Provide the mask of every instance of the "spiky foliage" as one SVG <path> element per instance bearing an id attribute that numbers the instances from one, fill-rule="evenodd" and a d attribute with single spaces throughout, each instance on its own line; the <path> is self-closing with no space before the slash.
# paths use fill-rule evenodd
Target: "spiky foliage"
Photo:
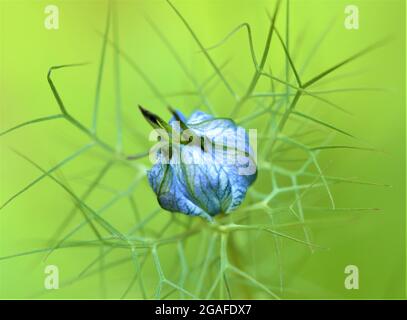
<path id="1" fill-rule="evenodd" d="M 74 203 L 61 225 L 49 241 L 49 246 L 0 258 L 4 260 L 26 255 L 42 253 L 47 258 L 56 251 L 69 248 L 92 247 L 99 251 L 79 275 L 61 285 L 66 286 L 96 274 L 101 275 L 101 282 L 105 281 L 103 275 L 107 270 L 131 262 L 134 273 L 128 275 L 128 284 L 120 298 L 280 298 L 285 289 L 282 255 L 286 241 L 305 247 L 312 251 L 327 249 L 312 242 L 311 225 L 321 221 L 306 217 L 313 212 L 347 212 L 370 211 L 375 209 L 337 207 L 331 185 L 338 183 L 370 184 L 362 181 L 326 175 L 318 157 L 323 150 L 347 148 L 372 151 L 372 149 L 356 145 L 353 135 L 297 108 L 303 97 L 308 96 L 339 112 L 348 111 L 325 97 L 329 92 L 359 90 L 360 88 L 317 90 L 313 89 L 318 83 L 379 45 L 375 44 L 337 62 L 333 62 L 332 67 L 308 79 L 303 79 L 303 72 L 312 56 L 312 51 L 300 69 L 291 54 L 289 24 L 289 0 L 283 3 L 277 2 L 271 14 L 263 51 L 256 54 L 251 26 L 247 23 L 240 24 L 216 44 L 209 47 L 202 43 L 189 21 L 172 2 L 167 1 L 175 16 L 184 26 L 213 70 L 213 74 L 202 82 L 190 71 L 173 44 L 166 37 L 163 31 L 149 18 L 149 23 L 194 87 L 193 91 L 207 111 L 217 115 L 222 113 L 220 107 L 211 102 L 211 92 L 215 86 L 222 85 L 235 102 L 231 115 L 239 124 L 248 127 L 254 122 L 259 130 L 259 177 L 266 182 L 251 189 L 248 200 L 233 214 L 219 217 L 213 225 L 201 219 L 166 213 L 158 207 L 148 213 L 140 212 L 134 192 L 145 178 L 145 171 L 149 165 L 145 158 L 148 151 L 128 157 L 123 151 L 123 122 L 121 97 L 120 68 L 122 60 L 142 78 L 163 106 L 168 106 L 168 99 L 136 61 L 119 46 L 116 11 L 109 8 L 104 32 L 101 36 L 102 44 L 91 127 L 87 126 L 74 117 L 67 108 L 53 79 L 54 72 L 69 72 L 70 68 L 84 67 L 78 63 L 54 66 L 49 69 L 47 79 L 60 113 L 25 122 L 3 132 L 2 136 L 29 126 L 51 121 L 66 121 L 86 135 L 90 142 L 49 169 L 44 169 L 26 155 L 16 152 L 40 171 L 39 176 L 2 204 L 2 210 L 44 179 L 50 179 L 67 193 Z M 247 31 L 249 52 L 253 65 L 253 74 L 239 94 L 224 71 L 227 62 L 221 65 L 212 57 L 212 50 L 220 50 L 240 30 Z M 116 105 L 116 145 L 111 145 L 98 136 L 100 96 L 106 53 L 110 48 L 114 53 Z M 85 191 L 79 195 L 58 174 L 74 160 L 84 156 L 92 149 L 103 150 L 104 163 Z M 107 176 L 115 167 L 135 175 L 132 183 L 121 188 L 101 207 L 94 209 L 88 203 Z M 129 202 L 129 215 L 134 215 L 137 222 L 126 231 L 119 230 L 105 216 L 117 202 Z M 268 250 L 269 269 L 278 274 L 278 278 L 259 272 L 256 242 L 265 235 L 273 245 Z M 279 76 L 272 73 L 270 50 L 274 42 L 285 55 L 285 73 Z M 330 207 L 312 206 L 306 200 L 307 194 L 328 195 Z M 94 236 L 87 240 L 75 240 L 75 234 L 89 226 Z M 353 143 L 347 145 L 330 143 L 336 135 L 343 135 Z M 82 215 L 84 221 L 68 231 L 67 227 L 77 213 Z M 270 86 L 268 91 L 257 92 L 258 82 L 269 79 Z M 118 259 L 112 254 L 121 249 L 126 251 L 126 257 Z M 279 16 L 279 8 L 285 4 L 286 17 Z M 255 111 L 248 112 L 248 103 L 255 104 Z M 158 218 L 161 222 L 159 227 L 150 223 Z M 277 29 L 284 19 L 285 30 Z M 288 122 L 293 122 L 290 132 L 286 130 Z M 162 255 L 171 256 L 163 264 Z M 317 40 L 317 48 L 322 40 Z M 154 267 L 152 272 L 147 265 Z"/>

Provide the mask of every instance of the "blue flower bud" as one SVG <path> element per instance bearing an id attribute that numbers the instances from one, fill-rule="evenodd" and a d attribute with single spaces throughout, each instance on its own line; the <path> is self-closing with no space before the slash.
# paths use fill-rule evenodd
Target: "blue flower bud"
<path id="1" fill-rule="evenodd" d="M 157 196 L 158 201 L 161 207 L 172 212 L 180 212 L 188 215 L 204 217 L 209 220 L 214 216 L 220 213 L 227 213 L 238 207 L 244 199 L 248 188 L 256 179 L 257 171 L 253 151 L 249 144 L 249 137 L 245 130 L 234 123 L 232 119 L 218 118 L 197 110 L 187 119 L 181 112 L 170 109 L 174 116 L 169 122 L 159 126 L 167 133 L 168 147 L 156 150 L 155 155 L 156 163 L 147 173 L 149 183 Z M 148 119 L 151 123 L 151 114 L 160 120 L 152 122 L 162 124 L 162 119 L 142 109 L 144 117 L 147 113 Z M 168 124 L 172 128 L 168 131 Z"/>

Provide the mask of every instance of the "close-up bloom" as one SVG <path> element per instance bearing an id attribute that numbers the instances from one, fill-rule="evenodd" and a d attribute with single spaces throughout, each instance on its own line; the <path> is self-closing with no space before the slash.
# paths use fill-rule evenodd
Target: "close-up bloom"
<path id="1" fill-rule="evenodd" d="M 192 137 L 200 143 L 173 142 L 166 144 L 169 148 L 162 148 L 155 150 L 156 162 L 148 173 L 148 180 L 162 208 L 172 212 L 180 212 L 188 215 L 204 217 L 209 220 L 214 216 L 221 213 L 228 213 L 236 208 L 243 202 L 248 188 L 255 181 L 257 173 L 253 150 L 249 143 L 249 137 L 244 129 L 236 125 L 233 120 L 224 118 L 216 118 L 201 111 L 195 111 L 188 119 L 178 111 L 173 111 L 174 115 L 167 127 L 159 117 L 141 108 L 143 114 L 151 124 L 158 124 L 170 132 L 171 137 L 178 135 Z"/>

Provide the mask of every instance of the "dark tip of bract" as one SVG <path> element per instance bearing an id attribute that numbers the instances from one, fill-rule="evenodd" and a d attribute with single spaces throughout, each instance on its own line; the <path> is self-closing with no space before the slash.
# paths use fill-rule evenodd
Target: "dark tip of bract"
<path id="1" fill-rule="evenodd" d="M 188 126 L 186 124 L 181 118 L 176 110 L 170 106 L 167 106 L 169 110 L 174 117 L 180 124 L 182 130 L 184 130 L 188 129 Z"/>
<path id="2" fill-rule="evenodd" d="M 144 117 L 150 124 L 153 128 L 157 129 L 159 128 L 164 129 L 168 132 L 172 131 L 171 130 L 171 127 L 163 120 L 157 115 L 147 110 L 140 105 L 138 105 L 139 108 Z"/>
<path id="3" fill-rule="evenodd" d="M 142 107 L 143 106 L 139 105 L 138 106 L 141 112 L 144 117 L 154 128 L 161 127 L 162 127 L 159 120 L 160 119 L 158 116 Z"/>

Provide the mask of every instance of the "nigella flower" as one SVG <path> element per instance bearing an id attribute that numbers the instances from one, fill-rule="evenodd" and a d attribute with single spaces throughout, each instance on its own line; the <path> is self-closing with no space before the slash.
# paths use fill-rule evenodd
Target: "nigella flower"
<path id="1" fill-rule="evenodd" d="M 256 179 L 257 172 L 254 152 L 249 143 L 249 136 L 243 128 L 237 126 L 232 119 L 218 118 L 197 110 L 188 119 L 181 113 L 170 108 L 173 116 L 168 124 L 156 115 L 140 107 L 145 119 L 156 129 L 155 136 L 160 142 L 150 151 L 150 159 L 155 162 L 151 170 L 147 172 L 149 183 L 157 196 L 158 201 L 161 207 L 172 212 L 180 212 L 188 215 L 204 217 L 209 220 L 214 216 L 221 213 L 228 213 L 238 207 L 244 199 L 248 188 Z"/>

